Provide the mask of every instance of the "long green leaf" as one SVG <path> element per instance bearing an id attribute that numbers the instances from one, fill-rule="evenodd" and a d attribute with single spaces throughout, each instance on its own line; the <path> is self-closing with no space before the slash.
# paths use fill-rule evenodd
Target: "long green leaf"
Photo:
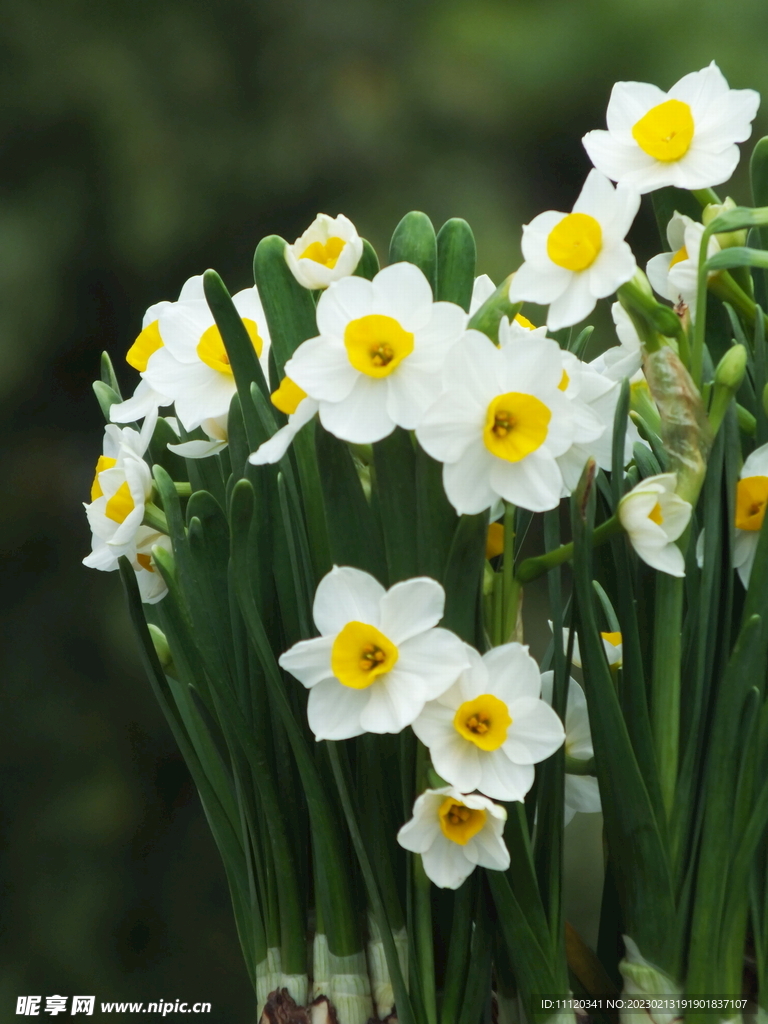
<path id="1" fill-rule="evenodd" d="M 436 300 L 454 302 L 468 312 L 474 284 L 476 260 L 476 245 L 471 228 L 464 219 L 454 218 L 444 223 L 437 235 L 437 285 Z"/>
<path id="2" fill-rule="evenodd" d="M 412 211 L 404 216 L 395 229 L 390 245 L 389 260 L 390 264 L 406 261 L 415 265 L 424 273 L 435 295 L 436 291 L 437 263 L 437 245 L 435 231 L 431 221 L 427 215 L 418 211 Z"/>
<path id="3" fill-rule="evenodd" d="M 284 374 L 285 364 L 302 342 L 317 335 L 315 315 L 315 305 L 310 291 L 299 284 L 287 266 L 284 255 L 286 243 L 280 236 L 272 235 L 260 240 L 254 256 L 254 275 L 269 327 L 273 354 L 280 379 Z"/>

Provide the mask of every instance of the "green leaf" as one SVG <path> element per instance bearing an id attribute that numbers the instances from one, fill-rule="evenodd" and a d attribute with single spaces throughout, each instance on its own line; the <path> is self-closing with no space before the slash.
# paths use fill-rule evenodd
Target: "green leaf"
<path id="1" fill-rule="evenodd" d="M 742 267 L 755 267 L 768 268 L 768 252 L 758 249 L 753 249 L 738 246 L 726 248 L 708 258 L 706 264 L 707 270 L 718 270 Z"/>
<path id="2" fill-rule="evenodd" d="M 478 629 L 478 609 L 480 605 L 482 577 L 488 520 L 488 511 L 472 515 L 462 515 L 457 525 L 444 573 L 443 583 L 446 594 L 445 614 L 441 624 L 454 632 L 464 640 L 482 650 L 485 645 Z"/>
<path id="3" fill-rule="evenodd" d="M 412 211 L 403 217 L 394 231 L 390 245 L 389 260 L 390 264 L 406 261 L 415 265 L 423 272 L 431 286 L 434 295 L 436 291 L 437 261 L 437 244 L 434 228 L 431 221 L 427 215 L 418 211 Z"/>
<path id="4" fill-rule="evenodd" d="M 110 356 L 105 350 L 101 355 L 100 366 L 100 376 L 102 381 L 118 396 L 118 400 L 122 401 L 121 390 Z"/>
<path id="5" fill-rule="evenodd" d="M 669 244 L 667 236 L 667 226 L 675 211 L 688 216 L 695 221 L 701 221 L 701 205 L 689 191 L 669 186 L 654 191 L 651 195 L 652 202 L 663 250 L 667 250 Z"/>
<path id="6" fill-rule="evenodd" d="M 398 426 L 392 434 L 373 445 L 375 478 L 375 486 L 381 518 L 387 560 L 389 585 L 418 575 L 417 531 L 413 529 L 417 511 L 415 455 L 410 435 Z"/>
<path id="7" fill-rule="evenodd" d="M 103 415 L 107 423 L 110 423 L 110 410 L 113 405 L 122 401 L 120 395 L 108 385 L 99 380 L 93 382 L 92 387 Z"/>
<path id="8" fill-rule="evenodd" d="M 458 516 L 445 495 L 442 479 L 444 465 L 428 455 L 418 444 L 416 449 L 417 531 L 419 572 L 442 582 L 452 542 L 459 520 Z"/>
<path id="9" fill-rule="evenodd" d="M 268 324 L 275 361 L 281 380 L 285 370 L 285 364 L 302 342 L 317 335 L 314 303 L 311 291 L 300 285 L 287 266 L 284 255 L 286 242 L 276 234 L 261 240 L 257 247 L 254 258 L 254 275 Z"/>
<path id="10" fill-rule="evenodd" d="M 371 243 L 363 238 L 363 252 L 360 260 L 354 272 L 354 276 L 358 276 L 371 281 L 379 271 L 380 267 L 378 257 Z"/>
<path id="11" fill-rule="evenodd" d="M 444 223 L 437 235 L 437 285 L 436 300 L 456 303 L 468 313 L 474 285 L 476 261 L 476 244 L 471 228 L 465 220 L 458 218 L 453 218 Z"/>
<path id="12" fill-rule="evenodd" d="M 495 291 L 480 307 L 473 315 L 469 322 L 468 327 L 486 334 L 494 344 L 498 344 L 499 323 L 504 316 L 512 321 L 522 308 L 522 303 L 511 303 L 509 299 L 509 289 L 513 275 L 510 275 L 497 287 Z"/>

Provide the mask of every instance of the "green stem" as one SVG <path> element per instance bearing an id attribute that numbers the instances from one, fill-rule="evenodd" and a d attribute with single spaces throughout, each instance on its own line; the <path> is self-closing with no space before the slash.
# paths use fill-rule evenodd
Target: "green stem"
<path id="1" fill-rule="evenodd" d="M 672 810 L 677 779 L 680 720 L 680 674 L 682 619 L 684 580 L 664 573 L 658 573 L 656 581 L 656 590 L 651 707 L 652 729 L 664 808 L 669 819 Z"/>
<path id="2" fill-rule="evenodd" d="M 143 524 L 148 526 L 164 534 L 168 534 L 169 530 L 168 523 L 164 512 L 155 504 L 150 501 L 145 503 L 144 511 Z"/>
<path id="3" fill-rule="evenodd" d="M 174 487 L 178 496 L 187 498 L 191 496 L 192 492 L 192 485 L 188 482 L 174 482 Z"/>
<path id="4" fill-rule="evenodd" d="M 573 557 L 573 542 L 569 542 L 544 555 L 533 557 L 525 560 L 521 565 L 516 575 L 517 582 L 521 584 L 537 578 L 551 569 L 568 561 Z M 605 542 L 622 530 L 618 517 L 614 515 L 595 529 L 592 536 L 593 546 L 597 546 Z"/>
<path id="5" fill-rule="evenodd" d="M 580 776 L 592 776 L 596 775 L 595 761 L 594 757 L 587 759 L 582 759 L 573 757 L 565 754 L 565 770 L 566 774 Z"/>
<path id="6" fill-rule="evenodd" d="M 703 189 L 692 190 L 693 195 L 703 208 L 711 204 L 721 205 L 721 201 L 716 192 L 711 188 L 705 188 Z"/>
<path id="7" fill-rule="evenodd" d="M 516 632 L 516 625 L 521 589 L 519 581 L 515 578 L 514 569 L 515 545 L 515 506 L 505 501 L 504 530 L 504 547 L 502 569 L 502 642 L 509 642 Z"/>
<path id="8" fill-rule="evenodd" d="M 411 854 L 413 869 L 414 901 L 414 916 L 415 920 L 414 937 L 415 950 L 418 964 L 427 1024 L 437 1024 L 437 1005 L 435 975 L 434 949 L 432 925 L 431 883 L 425 872 L 421 856 L 417 854 Z M 426 746 L 417 740 L 416 769 L 416 794 L 423 792 L 428 783 L 427 776 L 428 757 Z"/>

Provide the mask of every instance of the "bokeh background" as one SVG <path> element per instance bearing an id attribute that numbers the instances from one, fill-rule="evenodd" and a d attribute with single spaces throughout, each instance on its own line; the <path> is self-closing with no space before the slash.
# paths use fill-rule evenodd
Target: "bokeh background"
<path id="1" fill-rule="evenodd" d="M 423 209 L 439 224 L 449 216 L 464 216 L 476 230 L 480 269 L 499 279 L 519 263 L 520 225 L 545 208 L 569 209 L 589 166 L 579 140 L 591 127 L 601 127 L 612 82 L 635 78 L 665 87 L 715 58 L 733 86 L 768 90 L 768 4 L 760 0 L 521 0 L 0 0 L 0 507 L 1 587 L 0 759 L 2 763 L 0 1021 L 12 1020 L 17 994 L 94 994 L 100 999 L 207 999 L 218 1022 L 252 1020 L 252 1000 L 230 916 L 226 886 L 192 786 L 140 670 L 117 578 L 81 567 L 90 539 L 83 511 L 100 446 L 102 421 L 90 389 L 102 348 L 110 352 L 129 391 L 135 380 L 122 360 L 149 303 L 176 297 L 184 279 L 213 265 L 234 291 L 251 283 L 250 260 L 258 238 L 273 232 L 295 239 L 318 211 L 346 213 L 383 254 L 396 221 L 409 209 Z M 630 237 L 642 263 L 658 248 L 653 220 L 645 208 Z M 742 170 L 728 191 L 748 200 Z M 605 320 L 594 350 L 611 342 Z M 756 125 L 756 137 L 768 131 L 765 107 Z M 599 858 L 599 839 L 584 855 Z"/>

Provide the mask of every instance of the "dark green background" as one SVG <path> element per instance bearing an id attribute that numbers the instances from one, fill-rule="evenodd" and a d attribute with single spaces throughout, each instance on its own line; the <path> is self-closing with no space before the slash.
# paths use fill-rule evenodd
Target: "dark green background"
<path id="1" fill-rule="evenodd" d="M 579 139 L 589 128 L 602 127 L 610 87 L 616 79 L 650 80 L 664 87 L 716 58 L 732 86 L 768 90 L 768 8 L 763 0 L 744 0 L 737 6 L 711 0 L 466 0 L 217 0 L 1 0 L 0 13 L 0 342 L 2 614 L 0 748 L 3 770 L 0 1020 L 13 1020 L 17 994 L 94 994 L 100 999 L 209 999 L 216 1007 L 211 1020 L 240 1024 L 252 1019 L 252 1001 L 229 913 L 227 890 L 193 790 L 139 668 L 117 577 L 81 567 L 90 539 L 83 511 L 103 426 L 90 389 L 103 347 L 111 353 L 129 391 L 136 377 L 121 361 L 150 302 L 176 298 L 184 279 L 213 265 L 234 290 L 249 284 L 252 249 L 264 233 L 296 237 L 318 211 L 346 213 L 381 252 L 402 213 L 423 208 L 438 225 L 449 216 L 465 216 L 475 228 L 481 269 L 499 278 L 518 265 L 520 225 L 545 208 L 569 209 L 589 166 Z M 642 262 L 658 245 L 646 208 L 630 237 Z M 755 136 L 768 130 L 763 111 Z"/>

